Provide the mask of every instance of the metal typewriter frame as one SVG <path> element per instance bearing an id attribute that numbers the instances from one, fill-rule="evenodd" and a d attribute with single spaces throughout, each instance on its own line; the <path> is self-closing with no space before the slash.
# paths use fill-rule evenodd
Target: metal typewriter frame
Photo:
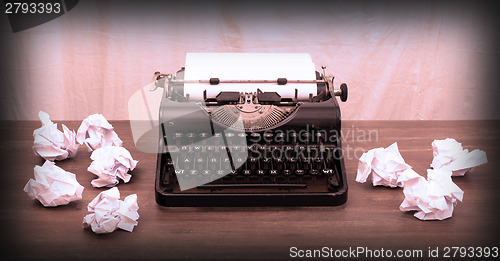
<path id="1" fill-rule="evenodd" d="M 175 193 L 168 189 L 163 188 L 161 178 L 166 167 L 166 155 L 164 139 L 160 129 L 159 148 L 155 184 L 156 196 L 156 200 L 159 205 L 171 207 L 192 206 L 192 207 L 237 206 L 332 206 L 344 204 L 347 200 L 347 183 L 345 167 L 343 157 L 335 163 L 335 167 L 338 172 L 339 184 L 340 189 L 332 192 L 321 192 L 317 193 L 301 192 L 293 192 L 289 189 L 288 192 L 278 193 L 207 193 L 201 191 L 211 191 L 203 186 L 199 186 L 200 193 Z M 175 84 L 192 83 L 207 83 L 214 85 L 225 83 L 275 83 L 282 85 L 289 83 L 310 83 L 323 84 L 326 88 L 326 94 L 329 98 L 323 101 L 316 102 L 312 102 L 314 97 L 309 95 L 309 103 L 305 103 L 307 108 L 299 113 L 309 113 L 313 112 L 318 113 L 318 110 L 323 110 L 325 105 L 334 109 L 335 115 L 331 115 L 327 118 L 333 121 L 331 124 L 340 130 L 341 123 L 340 116 L 340 110 L 335 96 L 339 96 L 343 102 L 347 99 L 347 87 L 344 82 L 338 91 L 333 88 L 333 76 L 326 76 L 324 65 L 322 67 L 323 71 L 322 75 L 317 72 L 317 80 L 289 80 L 282 78 L 275 80 L 221 80 L 217 78 L 212 78 L 207 80 L 191 81 L 180 79 L 176 79 L 175 75 L 156 72 L 153 79 L 156 83 L 164 78 L 165 91 L 163 100 L 166 99 L 168 93 Z M 280 102 L 281 105 L 288 105 L 300 102 L 296 98 L 291 101 Z M 342 151 L 341 137 L 338 137 L 336 146 Z M 209 106 L 212 101 L 207 99 L 206 102 Z M 156 89 L 157 85 L 154 84 L 152 90 Z M 160 121 L 161 119 L 161 107 L 160 109 Z M 244 184 L 240 184 L 244 188 Z"/>

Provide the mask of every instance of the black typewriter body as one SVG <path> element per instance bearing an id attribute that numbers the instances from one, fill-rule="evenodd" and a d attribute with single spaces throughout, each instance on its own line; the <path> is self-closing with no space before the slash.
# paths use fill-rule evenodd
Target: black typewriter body
<path id="1" fill-rule="evenodd" d="M 347 200 L 347 185 L 341 140 L 341 117 L 339 105 L 335 96 L 341 96 L 344 102 L 347 97 L 347 86 L 343 84 L 340 92 L 333 93 L 333 79 L 327 80 L 324 74 L 316 73 L 318 91 L 305 100 L 291 99 L 281 99 L 279 94 L 259 91 L 252 93 L 222 92 L 214 98 L 205 98 L 203 102 L 193 102 L 183 94 L 183 68 L 174 75 L 164 75 L 157 78 L 167 82 L 160 108 L 160 131 L 155 186 L 157 203 L 164 206 L 305 206 L 324 206 L 344 204 Z M 220 80 L 212 77 L 209 81 L 211 85 L 220 84 Z M 278 79 L 276 84 L 287 84 L 287 79 Z M 192 184 L 183 190 L 181 184 Z"/>

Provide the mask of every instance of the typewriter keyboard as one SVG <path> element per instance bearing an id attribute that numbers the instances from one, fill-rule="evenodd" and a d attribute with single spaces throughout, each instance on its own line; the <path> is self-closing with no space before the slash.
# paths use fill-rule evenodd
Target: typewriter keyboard
<path id="1" fill-rule="evenodd" d="M 175 184 L 177 176 L 186 179 L 196 179 L 202 176 L 213 181 L 187 191 L 197 192 L 204 190 L 229 192 L 227 191 L 258 190 L 267 191 L 272 190 L 317 191 L 320 186 L 325 190 L 332 190 L 339 186 L 339 159 L 342 155 L 342 151 L 337 145 L 336 137 L 323 132 L 309 133 L 311 132 L 279 131 L 280 132 L 246 133 L 218 133 L 214 135 L 206 133 L 173 133 L 170 138 L 164 137 L 166 144 L 168 140 L 167 153 L 163 154 L 167 163 L 164 167 L 163 174 L 163 185 Z"/>

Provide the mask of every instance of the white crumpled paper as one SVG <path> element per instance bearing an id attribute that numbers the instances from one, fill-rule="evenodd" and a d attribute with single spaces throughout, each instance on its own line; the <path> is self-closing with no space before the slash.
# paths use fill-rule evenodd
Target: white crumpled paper
<path id="1" fill-rule="evenodd" d="M 80 145 L 75 142 L 75 132 L 69 130 L 63 123 L 62 126 L 63 132 L 59 131 L 56 124 L 51 121 L 49 115 L 41 110 L 39 113 L 39 118 L 42 123 L 42 127 L 35 130 L 33 134 L 34 140 L 33 150 L 35 154 L 40 156 L 46 160 L 54 161 L 55 160 L 62 160 L 74 157 L 77 153 L 78 149 Z"/>
<path id="2" fill-rule="evenodd" d="M 398 182 L 399 174 L 406 170 L 411 168 L 404 160 L 398 150 L 397 141 L 385 149 L 381 148 L 372 149 L 362 155 L 359 160 L 356 181 L 362 183 L 366 182 L 369 175 L 372 174 L 372 180 L 373 186 L 377 186 L 402 187 L 402 184 Z"/>
<path id="3" fill-rule="evenodd" d="M 464 192 L 451 180 L 452 173 L 450 170 L 440 169 L 435 170 L 431 169 L 427 169 L 427 180 L 411 169 L 409 169 L 401 173 L 398 181 L 404 184 L 403 190 L 405 197 L 404 201 L 400 204 L 400 210 L 405 211 L 410 211 L 414 210 L 419 211 L 413 215 L 421 220 L 443 220 L 451 217 L 458 200 L 462 201 Z"/>
<path id="4" fill-rule="evenodd" d="M 137 220 L 139 217 L 138 211 L 137 196 L 136 194 L 132 194 L 126 197 L 123 201 L 119 199 L 120 197 L 120 193 L 117 187 L 112 188 L 102 192 L 88 204 L 88 211 L 93 212 L 93 213 L 86 215 L 83 219 L 83 224 L 84 228 L 90 227 L 92 231 L 99 234 L 102 233 L 110 233 L 119 228 L 131 232 L 138 223 Z"/>
<path id="5" fill-rule="evenodd" d="M 89 116 L 84 120 L 82 122 L 77 132 L 76 140 L 81 144 L 85 143 L 89 151 L 92 151 L 102 147 L 109 146 L 122 146 L 122 140 L 118 136 L 114 130 L 113 126 L 106 120 L 102 114 L 94 114 Z"/>
<path id="6" fill-rule="evenodd" d="M 92 180 L 91 184 L 95 187 L 110 187 L 119 183 L 119 179 L 122 179 L 125 183 L 129 182 L 131 175 L 127 171 L 132 170 L 137 166 L 138 161 L 134 160 L 128 150 L 123 147 L 108 146 L 97 149 L 93 152 L 90 157 L 93 161 L 88 168 L 88 171 L 98 176 L 97 179 Z"/>
<path id="7" fill-rule="evenodd" d="M 435 169 L 446 169 L 452 171 L 452 176 L 463 176 L 477 166 L 487 163 L 486 153 L 484 151 L 477 149 L 470 152 L 466 149 L 464 150 L 460 143 L 454 139 L 448 138 L 444 140 L 435 140 L 432 142 L 433 154 L 434 157 L 431 166 Z"/>
<path id="8" fill-rule="evenodd" d="M 39 200 L 44 207 L 52 207 L 61 205 L 65 205 L 72 201 L 81 200 L 84 187 L 80 185 L 76 179 L 76 175 L 72 173 L 68 172 L 57 166 L 52 161 L 47 161 L 41 166 L 35 166 L 34 171 L 35 180 L 30 179 L 23 189 L 33 199 Z"/>

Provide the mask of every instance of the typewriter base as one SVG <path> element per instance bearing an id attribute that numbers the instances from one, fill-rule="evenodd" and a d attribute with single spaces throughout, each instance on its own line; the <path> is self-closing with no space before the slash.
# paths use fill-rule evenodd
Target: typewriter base
<path id="1" fill-rule="evenodd" d="M 347 200 L 347 189 L 334 193 L 284 193 L 262 194 L 202 194 L 196 194 L 168 193 L 156 191 L 156 202 L 160 205 L 170 207 L 184 207 L 188 206 L 195 207 L 233 207 L 238 206 L 243 207 L 266 206 L 335 206 L 344 204 Z"/>

